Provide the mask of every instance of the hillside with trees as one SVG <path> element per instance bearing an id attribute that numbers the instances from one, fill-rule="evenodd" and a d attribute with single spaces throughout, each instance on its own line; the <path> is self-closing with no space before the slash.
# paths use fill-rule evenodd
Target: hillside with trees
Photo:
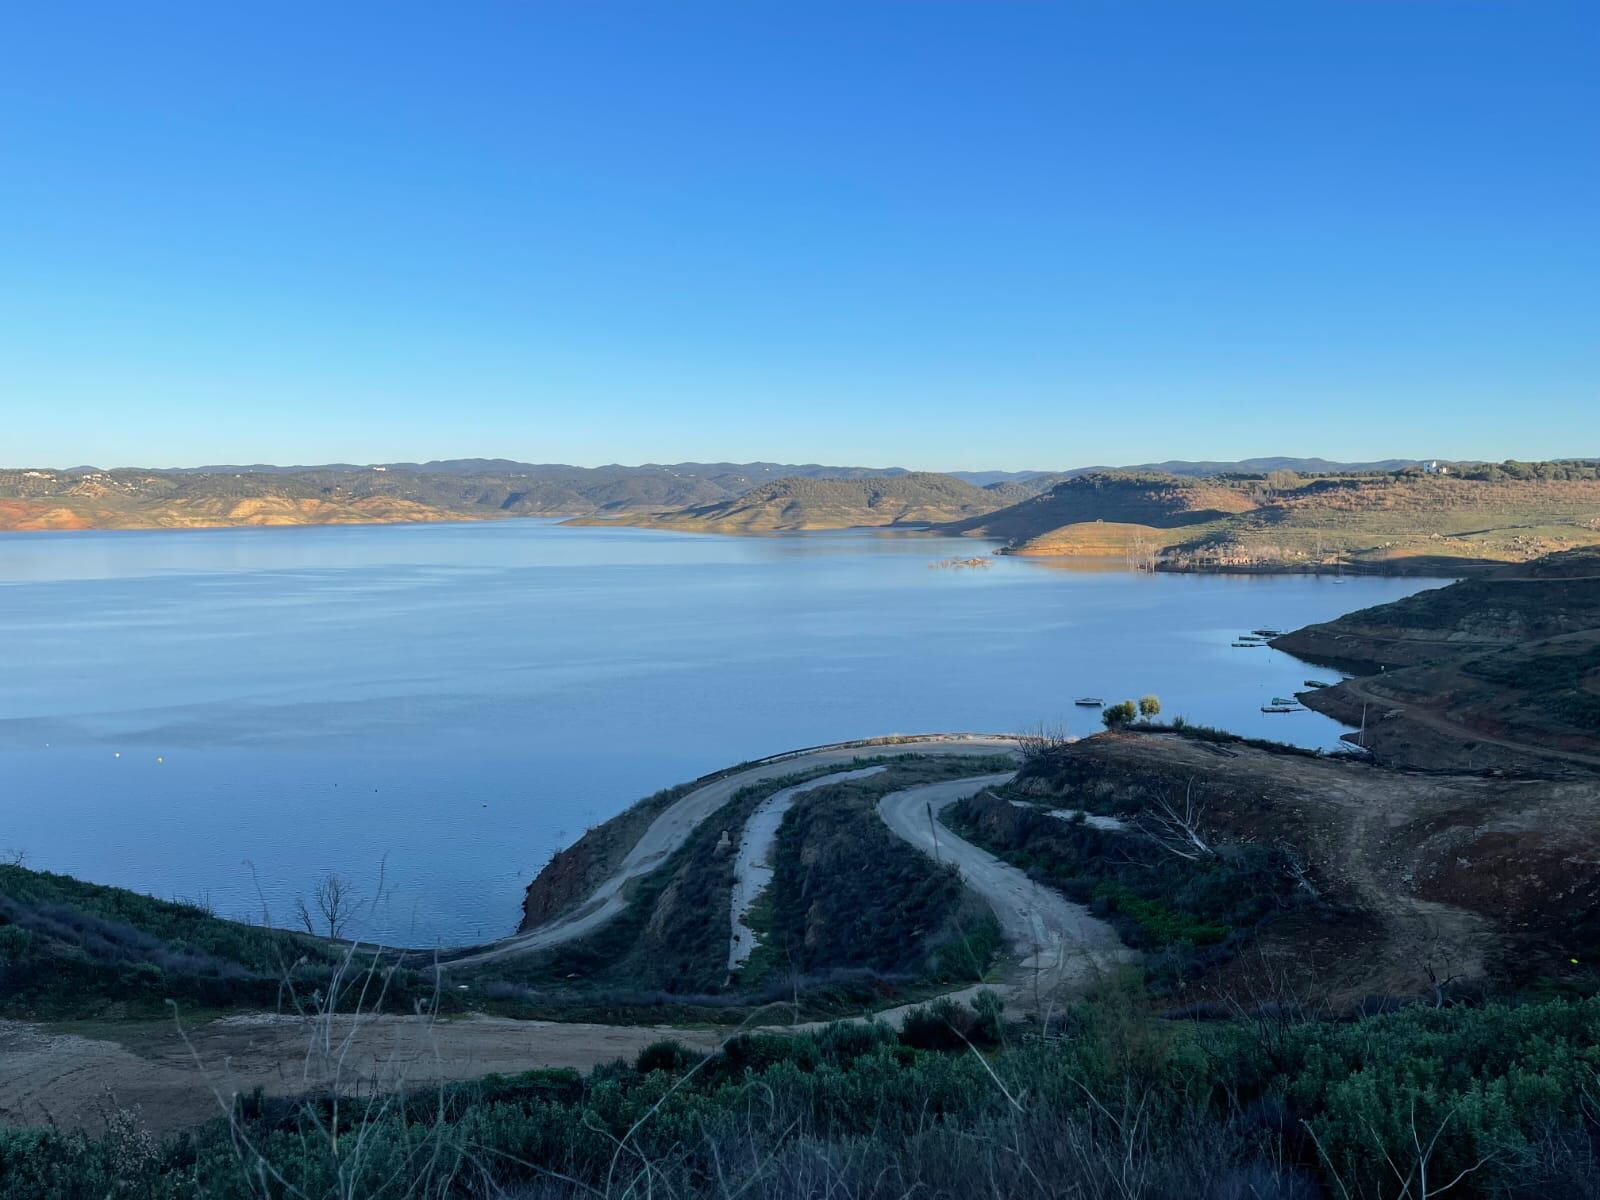
<path id="1" fill-rule="evenodd" d="M 666 511 L 732 499 L 776 478 L 851 478 L 903 475 L 902 470 L 765 463 L 578 467 L 514 463 L 503 460 L 453 460 L 420 464 L 278 468 L 257 465 L 174 470 L 22 469 L 0 470 L 0 530 L 48 530 L 389 523 Z"/>
<path id="2" fill-rule="evenodd" d="M 896 476 L 847 479 L 784 478 L 759 487 L 737 498 L 666 513 L 622 516 L 615 523 L 716 533 L 752 533 L 888 526 L 921 526 L 956 521 L 986 513 L 1008 502 L 1015 485 L 996 485 L 1000 490 L 982 489 L 947 475 L 914 472 Z"/>
<path id="3" fill-rule="evenodd" d="M 947 525 L 945 532 L 1004 539 L 1008 553 L 1036 556 L 1126 556 L 1140 565 L 1179 570 L 1332 570 L 1344 567 L 1386 572 L 1451 573 L 1530 559 L 1572 547 L 1600 543 L 1600 475 L 1592 462 L 1484 464 L 1436 471 L 1414 468 L 1378 473 L 1305 476 L 1284 469 L 1259 475 L 1222 475 L 1203 478 L 1128 472 L 1097 473 L 1068 479 L 1040 495 L 980 517 Z"/>

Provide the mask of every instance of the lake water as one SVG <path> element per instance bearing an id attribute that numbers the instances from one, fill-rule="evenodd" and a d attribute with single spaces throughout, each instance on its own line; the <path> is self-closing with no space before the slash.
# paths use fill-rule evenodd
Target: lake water
<path id="1" fill-rule="evenodd" d="M 735 538 L 514 521 L 477 524 L 0 536 L 0 849 L 25 850 L 30 865 L 171 897 L 206 898 L 221 915 L 290 920 L 294 900 L 332 869 L 371 893 L 381 869 L 389 891 L 368 932 L 417 944 L 483 939 L 515 927 L 522 889 L 552 851 L 642 795 L 736 761 L 821 742 L 896 732 L 1016 729 L 1059 720 L 1088 733 L 1098 714 L 1072 706 L 1073 697 L 1159 695 L 1168 714 L 1309 745 L 1334 746 L 1340 727 L 1317 714 L 1261 715 L 1259 705 L 1321 672 L 1271 650 L 1233 650 L 1234 635 L 1261 625 L 1286 629 L 1408 594 L 1439 581 L 1129 574 L 1002 557 L 987 569 L 929 569 L 934 560 L 985 553 L 985 543 L 864 533 Z"/>

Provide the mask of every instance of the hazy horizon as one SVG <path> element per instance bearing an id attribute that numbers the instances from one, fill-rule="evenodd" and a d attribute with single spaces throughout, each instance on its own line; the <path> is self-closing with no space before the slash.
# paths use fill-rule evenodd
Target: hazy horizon
<path id="1" fill-rule="evenodd" d="M 1089 469 L 1123 469 L 1173 463 L 1214 463 L 1228 465 L 1278 459 L 1302 461 L 1321 460 L 1337 466 L 1398 462 L 1497 463 L 1508 461 L 1600 461 L 1600 454 L 1566 453 L 1524 457 L 1502 454 L 1451 457 L 1434 454 L 1375 454 L 1368 457 L 1344 459 L 1322 454 L 1259 454 L 1198 458 L 1175 455 L 1153 456 L 1134 462 L 1087 461 L 1028 467 L 995 466 L 981 460 L 950 466 L 927 466 L 903 462 L 872 463 L 837 460 L 805 460 L 768 455 L 743 458 L 704 456 L 674 460 L 657 459 L 628 462 L 615 459 L 586 462 L 561 461 L 549 458 L 520 458 L 502 454 L 472 454 L 382 459 L 312 461 L 298 459 L 276 462 L 258 458 L 244 458 L 175 464 L 70 462 L 64 464 L 17 462 L 0 464 L 0 469 L 66 471 L 86 470 L 213 471 L 267 468 L 280 471 L 411 466 L 423 469 L 431 463 L 447 464 L 468 462 L 501 463 L 522 467 L 567 467 L 585 470 L 669 468 L 676 466 L 742 466 L 762 464 L 875 471 L 901 470 L 936 474 L 975 474 L 1038 475 Z"/>

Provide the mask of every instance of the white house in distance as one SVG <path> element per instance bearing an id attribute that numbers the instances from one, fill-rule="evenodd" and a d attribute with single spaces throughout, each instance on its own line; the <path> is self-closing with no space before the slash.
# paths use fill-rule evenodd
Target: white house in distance
<path id="1" fill-rule="evenodd" d="M 1434 475 L 1447 475 L 1449 472 L 1449 467 L 1440 463 L 1436 460 L 1431 460 L 1423 464 L 1423 470 L 1425 474 Z"/>

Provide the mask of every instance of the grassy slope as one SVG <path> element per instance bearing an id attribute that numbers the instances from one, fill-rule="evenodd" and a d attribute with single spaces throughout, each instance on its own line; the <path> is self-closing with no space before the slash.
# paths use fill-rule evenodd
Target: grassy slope
<path id="1" fill-rule="evenodd" d="M 167 998 L 216 1007 L 232 1006 L 273 1007 L 280 1001 L 279 984 L 288 976 L 314 985 L 337 958 L 338 949 L 318 939 L 219 919 L 200 908 L 13 865 L 0 867 L 0 1012 L 14 1016 L 81 1016 L 162 1012 Z"/>
<path id="2" fill-rule="evenodd" d="M 469 472 L 404 469 L 323 468 L 259 472 L 192 472 L 125 469 L 84 474 L 0 469 L 0 529 L 173 528 L 245 525 L 303 525 L 456 520 L 673 508 L 723 499 L 747 490 L 756 480 L 735 463 L 699 472 L 657 468 L 523 468 L 516 464 L 488 464 Z"/>
<path id="3" fill-rule="evenodd" d="M 910 473 L 902 476 L 853 479 L 790 478 L 773 481 L 734 499 L 662 514 L 638 514 L 617 519 L 619 523 L 695 531 L 726 533 L 772 532 L 948 522 L 989 511 L 1004 503 L 1004 494 L 977 488 L 953 477 L 928 473 Z"/>
<path id="4" fill-rule="evenodd" d="M 1005 538 L 1012 552 L 1027 555 L 1120 555 L 1136 550 L 1165 553 L 1175 567 L 1327 567 L 1339 562 L 1383 570 L 1525 560 L 1557 549 L 1600 542 L 1600 483 L 1592 468 L 1561 468 L 1576 478 L 1474 478 L 1427 476 L 1413 472 L 1269 482 L 1254 478 L 1193 479 L 1133 473 L 1091 474 L 1067 481 L 1040 496 L 985 516 L 951 525 L 948 531 Z"/>

